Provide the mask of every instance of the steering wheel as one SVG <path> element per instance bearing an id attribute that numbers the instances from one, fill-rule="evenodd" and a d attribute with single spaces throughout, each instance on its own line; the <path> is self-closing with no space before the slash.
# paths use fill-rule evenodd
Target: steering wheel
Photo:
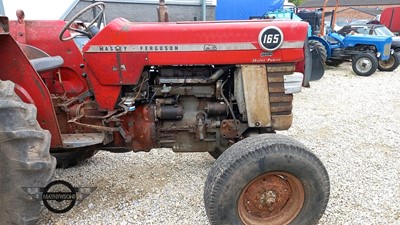
<path id="1" fill-rule="evenodd" d="M 86 7 L 80 11 L 68 21 L 62 29 L 59 35 L 59 40 L 64 41 L 68 41 L 76 37 L 81 36 L 86 36 L 91 37 L 91 35 L 89 31 L 89 29 L 95 22 L 99 20 L 99 18 L 103 18 L 105 6 L 106 5 L 102 2 L 97 2 Z M 83 29 L 79 29 L 71 26 L 78 18 L 91 9 L 97 8 L 96 7 L 100 9 L 100 11 L 88 25 L 83 27 Z M 63 37 L 66 30 L 68 30 L 76 32 L 77 33 L 71 33 L 71 37 Z"/>

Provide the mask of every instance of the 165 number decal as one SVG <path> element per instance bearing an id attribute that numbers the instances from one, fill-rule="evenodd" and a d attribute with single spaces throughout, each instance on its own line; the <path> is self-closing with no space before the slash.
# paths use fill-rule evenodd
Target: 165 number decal
<path id="1" fill-rule="evenodd" d="M 267 44 L 271 44 L 272 43 L 277 44 L 279 41 L 279 34 L 267 34 L 269 35 L 264 35 L 264 38 L 263 43 Z"/>
<path id="2" fill-rule="evenodd" d="M 259 34 L 259 36 L 258 41 L 262 49 L 266 50 L 267 51 L 273 51 L 279 48 L 283 42 L 284 37 L 282 32 L 278 27 L 272 26 L 268 26 L 270 27 L 265 27 Z"/>

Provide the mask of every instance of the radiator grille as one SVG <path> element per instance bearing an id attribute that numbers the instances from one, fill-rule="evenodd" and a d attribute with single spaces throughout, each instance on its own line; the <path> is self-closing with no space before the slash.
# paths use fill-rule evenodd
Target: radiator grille
<path id="1" fill-rule="evenodd" d="M 284 75 L 288 75 L 293 73 L 295 68 L 293 64 L 278 64 L 274 65 L 267 65 L 267 72 L 269 88 L 270 107 L 272 116 L 287 115 L 291 115 L 292 111 L 292 107 L 293 95 L 291 94 L 285 94 L 284 81 Z"/>

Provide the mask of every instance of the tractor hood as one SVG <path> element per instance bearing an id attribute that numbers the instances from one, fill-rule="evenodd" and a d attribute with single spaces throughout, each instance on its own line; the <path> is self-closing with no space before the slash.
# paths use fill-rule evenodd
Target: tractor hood
<path id="1" fill-rule="evenodd" d="M 370 45 L 383 44 L 381 45 L 390 44 L 392 41 L 392 37 L 381 36 L 369 35 L 349 35 L 345 37 L 343 41 L 344 42 L 346 46 L 354 46 L 360 44 L 368 45 L 369 43 Z"/>
<path id="2" fill-rule="evenodd" d="M 152 66 L 179 65 L 227 65 L 287 63 L 292 65 L 299 64 L 304 60 L 304 45 L 307 34 L 308 24 L 304 22 L 269 20 L 233 22 L 192 22 L 170 23 L 133 23 L 123 19 L 115 19 L 86 44 L 82 50 L 84 59 L 95 91 L 104 93 L 111 97 L 103 98 L 103 102 L 98 102 L 102 108 L 113 108 L 120 89 L 121 84 L 126 85 L 137 85 L 145 67 Z M 101 91 L 95 89 L 100 87 Z"/>
<path id="3" fill-rule="evenodd" d="M 133 23 L 119 17 L 110 23 L 83 47 L 84 58 L 90 55 L 125 53 L 147 54 L 146 63 L 150 65 L 163 65 L 184 64 L 188 65 L 209 64 L 234 64 L 257 63 L 268 63 L 297 62 L 303 60 L 304 56 L 303 47 L 307 34 L 308 24 L 304 22 L 287 21 L 265 20 L 225 22 L 188 22 L 166 23 Z"/>
<path id="4" fill-rule="evenodd" d="M 392 38 L 392 49 L 395 49 L 400 48 L 400 38 L 399 36 L 395 36 L 393 37 Z"/>
<path id="5" fill-rule="evenodd" d="M 388 60 L 390 56 L 391 52 L 392 37 L 383 36 L 367 35 L 348 35 L 343 39 L 343 43 L 348 47 L 354 47 L 360 45 L 370 46 L 374 46 L 377 50 L 378 56 L 380 60 Z"/>

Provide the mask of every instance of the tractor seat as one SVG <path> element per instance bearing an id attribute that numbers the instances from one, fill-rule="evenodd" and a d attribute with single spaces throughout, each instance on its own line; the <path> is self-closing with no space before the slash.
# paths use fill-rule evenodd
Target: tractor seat
<path id="1" fill-rule="evenodd" d="M 61 66 L 64 62 L 63 58 L 60 56 L 55 56 L 53 57 L 46 57 L 34 59 L 31 59 L 30 61 L 33 67 L 38 73 L 55 69 L 61 67 Z"/>
<path id="2" fill-rule="evenodd" d="M 340 43 L 335 39 L 329 36 L 324 36 L 324 39 L 329 43 L 333 45 L 338 44 Z"/>

